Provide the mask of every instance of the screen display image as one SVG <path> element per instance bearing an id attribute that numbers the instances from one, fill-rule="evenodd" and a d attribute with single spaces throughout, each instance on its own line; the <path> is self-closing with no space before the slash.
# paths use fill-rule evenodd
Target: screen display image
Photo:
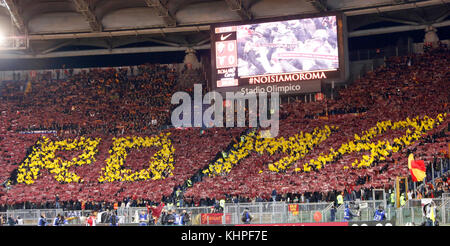
<path id="1" fill-rule="evenodd" d="M 294 90 L 288 89 L 293 93 L 303 93 L 320 90 L 320 81 L 331 79 L 338 79 L 344 76 L 345 61 L 344 50 L 342 15 L 338 14 L 331 14 L 326 16 L 301 17 L 296 16 L 281 18 L 276 18 L 246 22 L 223 23 L 213 26 L 211 34 L 212 40 L 212 87 L 221 91 L 239 91 L 243 89 L 250 90 L 270 86 L 289 86 L 302 89 Z M 302 87 L 294 86 L 301 83 Z"/>
<path id="2" fill-rule="evenodd" d="M 242 77 L 259 75 L 283 73 L 290 73 L 302 71 L 330 70 L 339 68 L 337 37 L 336 17 L 334 16 L 266 23 L 239 26 L 237 27 L 238 65 L 238 76 Z"/>

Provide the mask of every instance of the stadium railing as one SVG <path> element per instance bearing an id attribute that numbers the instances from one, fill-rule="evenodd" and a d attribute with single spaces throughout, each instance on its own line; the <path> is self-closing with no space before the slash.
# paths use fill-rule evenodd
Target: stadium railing
<path id="1" fill-rule="evenodd" d="M 175 209 L 176 213 L 180 213 L 185 209 L 191 216 L 191 221 L 190 225 L 233 225 L 244 224 L 241 220 L 242 215 L 245 209 L 248 209 L 253 218 L 251 224 L 275 224 L 340 222 L 344 221 L 344 206 L 338 207 L 335 214 L 335 220 L 331 221 L 331 207 L 333 203 L 297 203 L 275 202 L 260 202 L 256 203 L 226 203 L 223 212 L 212 211 L 212 207 L 175 207 L 171 208 L 165 207 L 167 209 Z M 0 216 L 17 218 L 19 215 L 23 220 L 25 225 L 36 225 L 41 214 L 44 213 L 50 224 L 58 213 L 70 218 L 67 224 L 84 226 L 83 216 L 85 218 L 93 211 L 64 211 L 61 209 L 21 209 L 19 210 L 9 210 L 0 214 Z M 394 221 L 396 226 L 415 225 L 419 225 L 424 221 L 424 217 L 420 200 L 410 200 L 405 206 L 398 208 L 390 206 L 384 207 L 386 214 L 386 219 L 390 221 Z M 356 201 L 349 203 L 351 211 L 358 216 L 352 218 L 352 221 L 373 221 L 373 216 L 378 206 L 386 204 L 386 200 L 371 200 L 367 201 Z M 450 193 L 445 193 L 441 198 L 433 199 L 437 206 L 437 218 L 441 225 L 450 223 Z M 138 214 L 142 211 L 147 211 L 146 207 L 131 207 L 129 208 L 120 208 L 116 211 L 120 219 L 119 223 L 123 225 L 138 225 Z M 100 221 L 98 216 L 97 225 L 101 225 Z M 207 215 L 215 215 L 211 218 Z"/>
<path id="2" fill-rule="evenodd" d="M 37 225 L 37 223 L 42 213 L 43 215 L 44 213 L 49 222 L 59 214 L 64 214 L 64 211 L 61 209 L 17 209 L 15 210 L 9 210 L 6 212 L 2 212 L 1 211 L 0 216 L 4 218 L 12 217 L 12 218 L 16 219 L 19 217 L 23 219 L 24 225 Z"/>
<path id="3" fill-rule="evenodd" d="M 317 221 L 324 222 L 330 222 L 330 210 L 333 204 L 328 202 L 320 203 L 296 203 L 274 202 L 263 202 L 259 203 L 248 203 L 226 204 L 225 209 L 225 215 L 231 215 L 231 224 L 243 224 L 241 217 L 245 209 L 248 209 L 253 218 L 252 223 L 257 224 L 275 224 L 298 223 L 316 223 Z"/>

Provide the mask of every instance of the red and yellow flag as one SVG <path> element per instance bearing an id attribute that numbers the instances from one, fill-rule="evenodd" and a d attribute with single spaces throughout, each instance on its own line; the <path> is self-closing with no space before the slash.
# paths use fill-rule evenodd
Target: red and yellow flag
<path id="1" fill-rule="evenodd" d="M 290 212 L 295 216 L 299 214 L 299 204 L 289 204 L 288 208 L 289 212 Z"/>
<path id="2" fill-rule="evenodd" d="M 420 182 L 424 180 L 426 176 L 426 169 L 425 164 L 423 160 L 414 160 L 413 154 L 409 154 L 411 155 L 408 158 L 408 167 L 410 171 L 412 178 L 413 181 L 416 182 Z"/>

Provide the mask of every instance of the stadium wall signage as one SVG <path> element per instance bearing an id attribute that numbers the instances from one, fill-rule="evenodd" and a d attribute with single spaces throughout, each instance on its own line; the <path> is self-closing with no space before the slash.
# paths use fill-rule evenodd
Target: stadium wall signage
<path id="1" fill-rule="evenodd" d="M 315 80 L 326 79 L 327 77 L 324 71 L 320 72 L 314 72 L 296 73 L 286 74 L 272 75 L 258 76 L 250 77 L 249 79 L 249 83 L 250 85 L 259 84 L 274 83 L 287 82 L 299 81 L 310 80 Z"/>
<path id="2" fill-rule="evenodd" d="M 203 225 L 212 225 L 214 224 L 219 225 L 223 224 L 224 213 L 202 213 L 200 216 L 200 224 Z M 225 224 L 231 224 L 231 214 L 225 214 Z"/>
<path id="3" fill-rule="evenodd" d="M 299 84 L 298 81 L 277 83 L 267 83 L 263 84 L 263 83 L 251 85 L 246 85 L 240 86 L 238 91 L 244 94 L 244 95 L 248 94 L 271 93 L 279 93 L 280 95 L 293 94 L 300 94 L 313 93 L 321 91 L 322 86 L 320 81 L 316 80 L 306 80 Z M 216 90 L 220 92 L 220 87 Z"/>

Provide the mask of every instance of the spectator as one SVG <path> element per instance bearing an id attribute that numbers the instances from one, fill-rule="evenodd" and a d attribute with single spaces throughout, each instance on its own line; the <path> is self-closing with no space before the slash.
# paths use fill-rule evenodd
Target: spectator
<path id="1" fill-rule="evenodd" d="M 112 226 L 119 226 L 119 217 L 117 216 L 117 212 L 115 211 L 114 210 L 111 214 L 109 221 L 109 225 Z"/>
<path id="2" fill-rule="evenodd" d="M 167 220 L 168 214 L 169 214 L 167 210 L 163 208 L 160 215 L 159 220 L 160 224 L 163 225 L 167 225 Z"/>
<path id="3" fill-rule="evenodd" d="M 272 201 L 275 202 L 276 201 L 277 193 L 275 189 L 273 189 L 271 194 L 272 198 Z"/>
<path id="4" fill-rule="evenodd" d="M 17 225 L 20 225 L 18 226 L 23 225 L 24 225 L 24 223 L 23 219 L 19 216 L 17 218 Z"/>
<path id="5" fill-rule="evenodd" d="M 57 193 L 55 196 L 55 203 L 56 209 L 59 209 L 60 207 L 59 201 L 59 197 Z"/>
<path id="6" fill-rule="evenodd" d="M 437 215 L 436 206 L 433 200 L 430 203 L 426 204 L 423 208 L 423 209 L 425 213 L 425 226 L 437 226 L 438 224 L 437 218 L 436 217 Z"/>
<path id="7" fill-rule="evenodd" d="M 169 209 L 166 218 L 165 216 L 165 221 L 166 221 L 165 225 L 174 225 L 176 219 L 175 214 L 175 210 L 173 209 L 170 210 Z"/>
<path id="8" fill-rule="evenodd" d="M 344 204 L 343 192 L 339 193 L 339 194 L 336 199 L 337 199 L 336 202 L 336 203 L 338 207 Z"/>
<path id="9" fill-rule="evenodd" d="M 406 194 L 402 193 L 399 199 L 400 201 L 400 206 L 402 207 L 406 204 L 405 195 Z"/>
<path id="10" fill-rule="evenodd" d="M 189 213 L 185 210 L 183 210 L 181 216 L 181 225 L 190 225 L 191 220 L 191 216 L 190 213 Z"/>
<path id="11" fill-rule="evenodd" d="M 336 215 L 337 210 L 335 205 L 333 204 L 330 210 L 330 221 L 333 222 L 335 221 Z"/>
<path id="12" fill-rule="evenodd" d="M 395 205 L 395 194 L 392 190 L 390 193 L 389 205 L 390 207 L 394 207 Z"/>

